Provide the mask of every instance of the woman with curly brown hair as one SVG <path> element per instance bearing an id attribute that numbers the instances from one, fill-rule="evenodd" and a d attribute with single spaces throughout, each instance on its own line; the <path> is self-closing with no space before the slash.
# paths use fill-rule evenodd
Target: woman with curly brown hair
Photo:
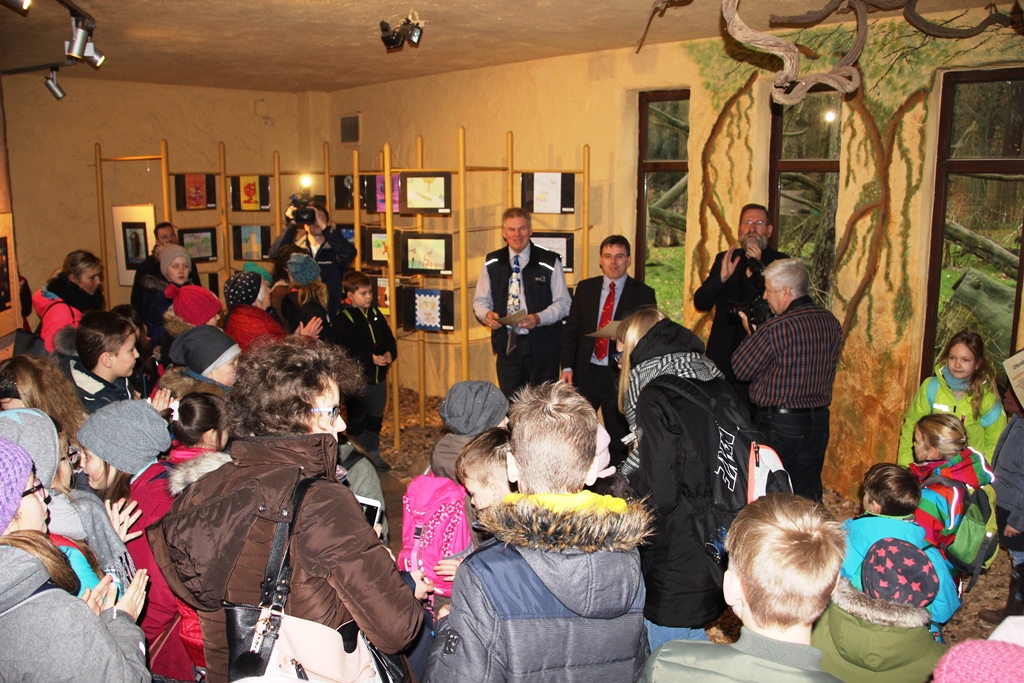
<path id="1" fill-rule="evenodd" d="M 200 613 L 210 683 L 221 683 L 228 678 L 228 647 L 223 602 L 258 604 L 270 544 L 278 521 L 290 518 L 292 494 L 301 480 L 315 479 L 299 510 L 290 544 L 292 579 L 285 613 L 336 628 L 353 619 L 375 646 L 390 654 L 400 652 L 419 634 L 423 611 L 399 575 L 394 562 L 367 522 L 353 494 L 336 479 L 337 436 L 346 426 L 339 413 L 345 395 L 359 390 L 361 372 L 343 352 L 317 340 L 289 337 L 282 341 L 258 340 L 239 359 L 234 386 L 228 403 L 228 424 L 234 438 L 230 463 L 211 461 L 209 471 L 202 471 L 203 456 L 192 461 L 196 477 L 161 522 L 148 530 L 150 543 L 172 589 Z"/>

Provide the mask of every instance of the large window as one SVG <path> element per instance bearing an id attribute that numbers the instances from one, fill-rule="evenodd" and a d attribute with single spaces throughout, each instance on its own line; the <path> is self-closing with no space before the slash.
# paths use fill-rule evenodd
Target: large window
<path id="1" fill-rule="evenodd" d="M 801 102 L 790 106 L 772 104 L 772 127 L 769 172 L 770 191 L 769 208 L 776 231 L 777 248 L 790 256 L 800 258 L 807 264 L 811 275 L 811 296 L 824 306 L 830 305 L 835 248 L 835 222 L 838 198 L 841 115 L 842 95 L 833 91 L 809 93 Z"/>
<path id="2" fill-rule="evenodd" d="M 1024 213 L 1024 68 L 950 73 L 943 78 L 937 172 L 928 283 L 928 304 L 923 352 L 922 378 L 932 374 L 939 355 L 949 338 L 960 329 L 971 328 L 981 334 L 998 375 L 1005 377 L 1001 361 L 1013 353 L 1021 300 L 1020 275 L 1021 224 Z"/>
<path id="3" fill-rule="evenodd" d="M 639 152 L 637 226 L 634 264 L 637 277 L 656 290 L 660 307 L 672 317 L 681 320 L 683 304 L 688 167 L 687 149 L 689 132 L 689 90 L 642 92 L 639 98 Z"/>

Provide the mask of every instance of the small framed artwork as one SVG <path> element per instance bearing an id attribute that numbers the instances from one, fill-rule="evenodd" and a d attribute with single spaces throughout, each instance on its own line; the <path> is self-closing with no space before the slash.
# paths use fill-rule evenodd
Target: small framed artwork
<path id="1" fill-rule="evenodd" d="M 208 288 L 210 292 L 219 297 L 220 295 L 220 289 L 219 276 L 217 272 L 213 272 L 208 274 Z"/>
<path id="2" fill-rule="evenodd" d="M 388 246 L 386 232 L 384 229 L 374 228 L 364 228 L 362 231 L 362 243 L 360 246 L 360 252 L 362 256 L 362 263 L 371 265 L 387 265 L 388 259 Z M 398 241 L 401 234 L 398 230 L 394 231 L 396 241 Z"/>
<path id="3" fill-rule="evenodd" d="M 174 177 L 176 209 L 179 211 L 215 209 L 217 205 L 216 200 L 216 174 L 176 174 Z"/>
<path id="4" fill-rule="evenodd" d="M 419 274 L 441 276 L 452 275 L 453 250 L 452 245 L 452 235 L 446 234 L 407 233 L 402 234 L 400 239 L 401 255 L 401 274 L 406 275 Z"/>
<path id="5" fill-rule="evenodd" d="M 269 225 L 232 225 L 233 256 L 234 260 L 249 261 L 255 261 L 270 260 L 271 230 Z"/>
<path id="6" fill-rule="evenodd" d="M 179 244 L 185 248 L 193 262 L 205 262 L 216 261 L 218 257 L 217 228 L 184 228 L 178 230 L 178 236 Z"/>
<path id="7" fill-rule="evenodd" d="M 390 315 L 390 301 L 388 283 L 390 278 L 382 277 L 378 277 L 374 279 L 375 283 L 373 305 L 379 309 L 383 315 Z M 398 289 L 396 282 L 396 293 Z"/>
<path id="8" fill-rule="evenodd" d="M 149 253 L 148 241 L 155 223 L 155 212 L 152 204 L 138 205 L 116 206 L 111 207 L 118 275 L 118 285 L 131 286 L 134 280 L 135 272 Z"/>
<path id="9" fill-rule="evenodd" d="M 229 178 L 231 191 L 231 207 L 233 211 L 268 211 L 270 207 L 270 176 L 233 176 Z"/>
<path id="10" fill-rule="evenodd" d="M 400 176 L 400 197 L 399 208 L 401 214 L 425 214 L 450 215 L 452 210 L 452 177 L 450 172 L 402 172 Z"/>
<path id="11" fill-rule="evenodd" d="M 431 332 L 454 331 L 454 292 L 447 290 L 409 288 L 402 289 L 402 316 L 403 330 L 421 330 Z"/>
<path id="12" fill-rule="evenodd" d="M 576 211 L 574 205 L 575 195 L 575 177 L 573 173 L 521 173 L 521 206 L 526 210 L 532 213 L 547 214 L 572 214 Z"/>
<path id="13" fill-rule="evenodd" d="M 20 317 L 18 313 L 18 285 L 17 265 L 15 261 L 12 213 L 0 213 L 0 336 L 6 336 L 13 333 L 17 328 Z M 25 316 L 29 315 L 31 311 L 27 310 L 20 313 Z"/>
<path id="14" fill-rule="evenodd" d="M 371 177 L 373 181 L 366 190 L 367 194 L 366 205 L 366 209 L 368 213 L 384 213 L 386 209 L 386 194 L 383 174 L 378 174 Z M 400 179 L 398 173 L 392 173 L 392 213 L 400 213 L 399 199 L 400 189 Z"/>
<path id="15" fill-rule="evenodd" d="M 550 251 L 553 251 L 561 257 L 563 272 L 573 272 L 574 268 L 574 232 L 534 232 L 531 238 L 532 242 Z"/>
<path id="16" fill-rule="evenodd" d="M 334 184 L 334 208 L 340 210 L 350 210 L 354 209 L 354 184 L 355 180 L 353 175 L 340 175 L 333 178 Z"/>
<path id="17" fill-rule="evenodd" d="M 355 229 L 354 224 L 347 224 L 335 223 L 335 227 L 341 235 L 343 237 L 350 242 L 354 242 L 355 236 Z"/>

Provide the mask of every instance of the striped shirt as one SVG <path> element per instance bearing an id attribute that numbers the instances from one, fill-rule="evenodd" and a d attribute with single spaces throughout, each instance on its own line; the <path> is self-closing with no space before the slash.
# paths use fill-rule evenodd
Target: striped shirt
<path id="1" fill-rule="evenodd" d="M 842 341 L 841 324 L 831 312 L 813 303 L 809 297 L 805 296 L 793 300 L 785 312 L 759 326 L 753 335 L 744 340 L 732 356 L 732 366 L 738 380 L 751 382 L 750 395 L 752 402 L 759 407 L 798 408 L 828 407 L 831 402 L 833 382 Z"/>

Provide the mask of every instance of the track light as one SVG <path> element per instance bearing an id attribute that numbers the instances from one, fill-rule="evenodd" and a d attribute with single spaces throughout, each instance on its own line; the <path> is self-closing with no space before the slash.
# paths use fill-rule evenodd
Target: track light
<path id="1" fill-rule="evenodd" d="M 406 34 L 406 39 L 411 46 L 418 47 L 422 36 L 422 28 L 420 25 L 411 23 L 407 18 L 402 28 Z"/>
<path id="2" fill-rule="evenodd" d="M 60 100 L 65 96 L 65 92 L 57 82 L 57 73 L 58 69 L 54 68 L 50 70 L 50 74 L 45 79 L 45 84 L 47 88 L 54 97 L 55 99 Z"/>
<path id="3" fill-rule="evenodd" d="M 32 0 L 0 0 L 0 5 L 4 6 L 23 15 L 26 14 L 31 4 Z"/>
<path id="4" fill-rule="evenodd" d="M 82 24 L 73 20 L 72 38 L 69 45 L 66 50 L 67 56 L 80 60 L 83 59 L 86 46 L 90 36 L 89 30 Z"/>
<path id="5" fill-rule="evenodd" d="M 414 10 L 410 15 L 403 20 L 399 27 L 392 29 L 387 21 L 380 21 L 381 38 L 388 52 L 400 49 L 407 40 L 412 47 L 418 47 L 422 37 L 423 24 Z"/>
<path id="6" fill-rule="evenodd" d="M 381 39 L 387 50 L 395 50 L 399 49 L 404 45 L 405 37 L 399 30 L 391 28 L 388 22 L 382 20 L 380 23 Z"/>
<path id="7" fill-rule="evenodd" d="M 84 55 L 83 60 L 92 66 L 97 69 L 105 62 L 105 54 L 97 48 L 91 40 L 87 43 Z"/>

